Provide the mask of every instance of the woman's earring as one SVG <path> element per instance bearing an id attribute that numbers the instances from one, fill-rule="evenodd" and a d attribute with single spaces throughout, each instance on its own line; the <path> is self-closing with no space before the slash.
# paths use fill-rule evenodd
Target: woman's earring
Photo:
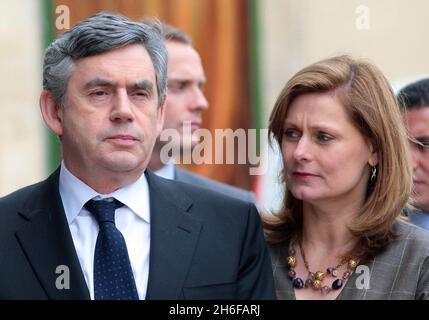
<path id="1" fill-rule="evenodd" d="M 370 181 L 372 182 L 376 179 L 377 175 L 377 171 L 376 166 L 372 166 L 371 169 L 371 176 Z"/>

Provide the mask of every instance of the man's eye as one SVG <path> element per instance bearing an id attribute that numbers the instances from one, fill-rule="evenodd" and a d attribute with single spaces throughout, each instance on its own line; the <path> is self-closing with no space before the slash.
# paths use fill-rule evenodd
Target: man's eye
<path id="1" fill-rule="evenodd" d="M 170 83 L 168 86 L 169 89 L 175 91 L 180 91 L 184 90 L 187 86 L 187 82 L 173 82 L 175 83 Z"/>
<path id="2" fill-rule="evenodd" d="M 429 150 L 429 138 L 427 137 L 416 137 L 410 139 L 411 143 L 415 145 L 419 151 L 424 152 L 422 151 Z"/>
<path id="3" fill-rule="evenodd" d="M 423 138 L 415 138 L 415 141 L 412 141 L 416 146 L 420 152 L 425 152 L 423 151 L 429 150 L 429 139 Z"/>
<path id="4" fill-rule="evenodd" d="M 95 90 L 92 94 L 92 95 L 99 96 L 107 95 L 107 92 L 106 91 L 98 90 L 96 92 Z"/>
<path id="5" fill-rule="evenodd" d="M 425 139 L 418 139 L 418 142 L 420 142 L 420 146 L 423 148 L 429 148 L 429 140 Z"/>
<path id="6" fill-rule="evenodd" d="M 136 96 L 143 97 L 148 97 L 148 95 L 149 95 L 147 91 L 139 91 L 135 93 Z"/>

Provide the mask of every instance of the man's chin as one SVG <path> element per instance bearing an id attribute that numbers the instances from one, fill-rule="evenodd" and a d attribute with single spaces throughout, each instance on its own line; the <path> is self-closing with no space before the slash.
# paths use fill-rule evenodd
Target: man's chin
<path id="1" fill-rule="evenodd" d="M 133 155 L 127 154 L 116 154 L 108 157 L 104 159 L 104 167 L 113 172 L 128 172 L 138 170 L 140 169 L 143 173 L 145 167 L 142 160 Z"/>

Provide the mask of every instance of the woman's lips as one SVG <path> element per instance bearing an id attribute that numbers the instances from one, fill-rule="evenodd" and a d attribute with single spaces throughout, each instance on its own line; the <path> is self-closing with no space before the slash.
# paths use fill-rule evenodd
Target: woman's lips
<path id="1" fill-rule="evenodd" d="M 305 172 L 295 172 L 297 171 L 293 172 L 293 176 L 295 179 L 302 180 L 306 180 L 317 177 L 319 176 L 311 173 Z"/>

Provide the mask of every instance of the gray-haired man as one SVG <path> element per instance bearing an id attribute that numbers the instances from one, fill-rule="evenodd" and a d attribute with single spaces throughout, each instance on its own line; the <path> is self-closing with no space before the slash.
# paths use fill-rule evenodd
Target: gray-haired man
<path id="1" fill-rule="evenodd" d="M 133 22 L 120 15 L 102 13 L 81 22 L 50 45 L 45 54 L 43 77 L 44 89 L 39 100 L 44 122 L 61 140 L 63 159 L 61 165 L 47 180 L 20 190 L 0 199 L 0 299 L 274 299 L 272 272 L 259 218 L 255 206 L 181 183 L 159 178 L 146 169 L 155 140 L 163 125 L 167 78 L 167 54 L 158 26 Z"/>

